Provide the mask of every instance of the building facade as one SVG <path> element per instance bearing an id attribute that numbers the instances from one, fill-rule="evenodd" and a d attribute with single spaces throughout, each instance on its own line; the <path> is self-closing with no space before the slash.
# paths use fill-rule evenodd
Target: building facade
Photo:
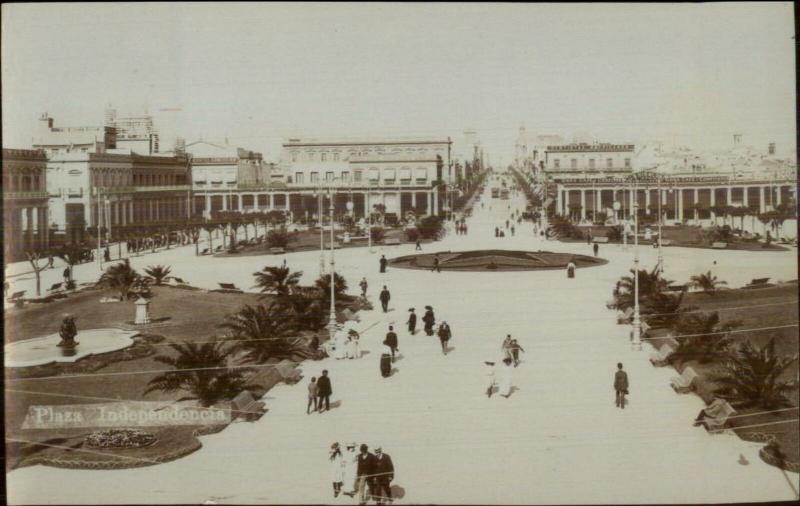
<path id="1" fill-rule="evenodd" d="M 545 172 L 549 180 L 556 180 L 583 175 L 595 177 L 601 177 L 623 176 L 634 171 L 634 144 L 586 143 L 573 143 L 561 145 L 548 146 L 545 152 L 544 161 Z"/>
<path id="2" fill-rule="evenodd" d="M 116 137 L 116 148 L 129 150 L 138 154 L 147 155 L 159 153 L 159 134 L 155 127 L 152 116 L 147 115 L 122 117 L 118 115 L 116 109 L 108 108 L 105 114 L 105 127 L 114 130 Z"/>
<path id="3" fill-rule="evenodd" d="M 33 148 L 43 150 L 48 156 L 69 153 L 101 153 L 107 150 L 116 149 L 116 130 L 110 126 L 54 127 L 54 119 L 45 112 L 39 119 L 38 131 L 33 142 Z"/>
<path id="4" fill-rule="evenodd" d="M 3 202 L 3 237 L 5 258 L 9 261 L 24 259 L 26 252 L 45 251 L 49 246 L 48 220 L 47 161 L 44 151 L 23 149 L 2 149 Z"/>

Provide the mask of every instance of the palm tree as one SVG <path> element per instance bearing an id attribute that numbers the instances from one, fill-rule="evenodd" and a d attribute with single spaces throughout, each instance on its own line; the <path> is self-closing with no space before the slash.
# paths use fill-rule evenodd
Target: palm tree
<path id="1" fill-rule="evenodd" d="M 673 327 L 678 342 L 678 346 L 674 354 L 670 356 L 670 361 L 684 361 L 698 358 L 701 363 L 706 363 L 715 358 L 725 356 L 732 342 L 729 331 L 741 325 L 740 321 L 731 321 L 721 325 L 719 315 L 717 311 L 710 313 L 694 313 L 681 315 Z"/>
<path id="2" fill-rule="evenodd" d="M 717 394 L 724 398 L 734 401 L 739 407 L 745 407 L 757 405 L 766 409 L 771 409 L 789 404 L 786 394 L 794 387 L 789 383 L 778 379 L 792 364 L 798 360 L 798 356 L 788 357 L 775 354 L 775 339 L 773 338 L 763 347 L 754 346 L 749 340 L 743 343 L 730 355 L 723 365 L 725 372 L 717 375 L 713 378 L 721 387 L 717 390 Z"/>
<path id="3" fill-rule="evenodd" d="M 167 266 L 157 265 L 155 266 L 149 266 L 145 269 L 145 273 L 154 281 L 155 285 L 161 285 L 163 281 L 173 278 L 169 275 L 171 271 L 171 267 Z"/>
<path id="4" fill-rule="evenodd" d="M 289 296 L 288 301 L 291 308 L 297 329 L 316 331 L 322 328 L 325 324 L 328 313 L 319 296 L 319 291 L 315 288 L 301 288 Z"/>
<path id="5" fill-rule="evenodd" d="M 236 313 L 227 316 L 224 323 L 220 327 L 229 330 L 229 338 L 239 340 L 233 347 L 238 351 L 244 351 L 243 361 L 253 363 L 263 363 L 272 358 L 290 358 L 294 355 L 301 354 L 308 349 L 300 339 L 296 337 L 296 325 L 291 313 L 291 309 L 285 304 L 273 303 L 268 306 L 260 305 L 255 306 L 245 305 Z"/>
<path id="6" fill-rule="evenodd" d="M 322 300 L 329 303 L 330 299 L 330 274 L 322 274 L 315 282 L 315 286 L 321 293 Z M 348 287 L 345 278 L 337 273 L 334 273 L 334 291 L 337 298 L 345 294 Z"/>
<path id="7" fill-rule="evenodd" d="M 148 382 L 144 395 L 154 391 L 171 392 L 183 390 L 191 394 L 179 400 L 197 399 L 203 407 L 208 407 L 223 399 L 231 399 L 248 387 L 242 375 L 249 370 L 246 368 L 228 369 L 228 360 L 232 350 L 225 347 L 225 342 L 207 342 L 199 345 L 195 343 L 185 341 L 181 343 L 170 343 L 169 346 L 178 354 L 155 356 L 154 360 L 175 368 L 176 370 L 160 374 Z"/>
<path id="8" fill-rule="evenodd" d="M 262 293 L 276 293 L 279 298 L 284 298 L 290 295 L 298 286 L 302 275 L 302 271 L 291 272 L 289 268 L 285 266 L 277 267 L 266 266 L 261 271 L 253 273 L 256 280 L 255 287 L 260 288 Z"/>
<path id="9" fill-rule="evenodd" d="M 728 282 L 720 280 L 715 276 L 713 276 L 710 270 L 706 273 L 691 276 L 690 283 L 693 287 L 700 289 L 706 294 L 713 295 L 719 286 L 728 284 L 726 283 Z"/>
<path id="10" fill-rule="evenodd" d="M 137 281 L 140 277 L 138 273 L 132 268 L 127 260 L 126 261 L 109 266 L 99 279 L 98 284 L 119 290 L 121 300 L 126 300 L 128 293 L 131 288 Z"/>
<path id="11" fill-rule="evenodd" d="M 666 289 L 673 281 L 661 278 L 661 274 L 657 265 L 653 270 L 649 272 L 645 269 L 638 270 L 638 278 L 639 294 L 640 300 Z M 631 275 L 622 277 L 613 292 L 615 303 L 615 308 L 623 311 L 634 305 L 635 270 L 630 270 Z"/>
<path id="12" fill-rule="evenodd" d="M 695 307 L 681 307 L 685 293 L 682 291 L 677 294 L 662 292 L 657 292 L 640 299 L 641 301 L 641 314 L 647 316 L 647 323 L 655 327 L 673 327 L 679 318 L 681 313 L 693 310 Z"/>

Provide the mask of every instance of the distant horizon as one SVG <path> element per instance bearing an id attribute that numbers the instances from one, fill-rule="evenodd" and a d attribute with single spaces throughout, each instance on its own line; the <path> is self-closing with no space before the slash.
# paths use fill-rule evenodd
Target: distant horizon
<path id="1" fill-rule="evenodd" d="M 589 136 L 600 142 L 644 144 L 655 140 L 704 152 L 733 147 L 732 134 L 741 132 L 744 144 L 759 147 L 775 141 L 780 153 L 796 151 L 793 5 L 784 3 L 622 5 L 512 4 L 51 4 L 6 4 L 2 6 L 3 147 L 29 148 L 41 113 L 48 112 L 58 126 L 103 125 L 105 108 L 111 103 L 122 117 L 151 113 L 167 150 L 176 135 L 187 140 L 223 141 L 264 154 L 265 159 L 278 160 L 281 143 L 288 138 L 452 137 L 457 152 L 465 130 L 472 129 L 491 160 L 510 162 L 521 123 L 530 135 L 561 135 L 566 141 Z"/>

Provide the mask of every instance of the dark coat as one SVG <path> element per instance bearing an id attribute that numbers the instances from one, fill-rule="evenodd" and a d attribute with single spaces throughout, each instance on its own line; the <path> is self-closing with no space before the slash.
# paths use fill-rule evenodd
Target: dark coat
<path id="1" fill-rule="evenodd" d="M 383 454 L 379 457 L 375 455 L 374 473 L 377 475 L 375 479 L 382 480 L 386 480 L 390 481 L 394 479 L 394 470 L 393 463 L 390 456 L 387 454 Z"/>
<path id="2" fill-rule="evenodd" d="M 387 302 L 389 301 L 391 296 L 389 291 L 387 290 L 389 289 L 385 289 L 380 292 L 380 294 L 379 299 L 383 302 Z"/>
<path id="3" fill-rule="evenodd" d="M 451 333 L 449 325 L 447 326 L 441 326 L 438 331 L 438 336 L 440 339 L 445 341 L 450 339 L 452 334 Z"/>
<path id="4" fill-rule="evenodd" d="M 375 473 L 375 455 L 371 453 L 367 452 L 366 454 L 359 453 L 357 460 L 357 476 L 364 476 L 371 475 Z"/>
<path id="5" fill-rule="evenodd" d="M 417 321 L 417 317 L 416 313 L 411 313 L 409 316 L 408 324 L 409 328 L 415 328 L 416 326 Z"/>
<path id="6" fill-rule="evenodd" d="M 392 331 L 387 333 L 386 338 L 386 344 L 391 348 L 396 349 L 398 346 L 398 337 L 396 333 Z"/>
<path id="7" fill-rule="evenodd" d="M 615 390 L 619 391 L 628 390 L 629 386 L 627 373 L 623 370 L 619 370 L 615 373 L 614 386 Z"/>
<path id="8" fill-rule="evenodd" d="M 318 393 L 319 397 L 320 396 L 332 395 L 332 386 L 329 377 L 325 376 L 320 376 L 317 381 Z"/>
<path id="9" fill-rule="evenodd" d="M 428 327 L 432 326 L 435 322 L 435 317 L 433 311 L 429 310 L 427 310 L 425 314 L 422 319 L 423 319 L 423 321 Z"/>

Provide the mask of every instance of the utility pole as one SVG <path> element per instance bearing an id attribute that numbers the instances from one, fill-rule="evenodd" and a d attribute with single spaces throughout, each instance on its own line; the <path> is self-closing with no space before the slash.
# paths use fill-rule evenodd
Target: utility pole
<path id="1" fill-rule="evenodd" d="M 633 350 L 638 351 L 642 350 L 641 335 L 641 325 L 639 299 L 639 260 L 638 237 L 638 199 L 635 175 L 633 179 L 634 200 L 633 204 L 634 220 L 634 308 L 634 312 L 632 324 L 633 326 L 633 335 L 632 344 Z"/>

